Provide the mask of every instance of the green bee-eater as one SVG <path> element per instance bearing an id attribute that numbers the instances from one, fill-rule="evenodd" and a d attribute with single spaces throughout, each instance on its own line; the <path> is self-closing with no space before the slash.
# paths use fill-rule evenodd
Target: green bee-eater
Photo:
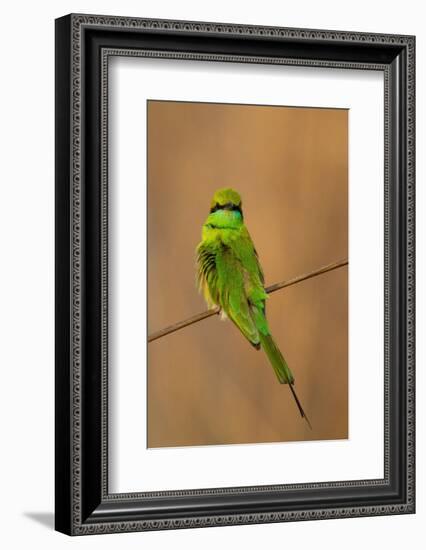
<path id="1" fill-rule="evenodd" d="M 264 286 L 264 277 L 257 253 L 244 222 L 241 197 L 236 191 L 230 188 L 216 190 L 211 205 L 210 212 L 202 228 L 202 239 L 197 248 L 197 282 L 209 307 L 219 306 L 223 315 L 229 318 L 256 349 L 263 348 L 266 353 L 280 383 L 289 385 L 301 415 L 309 422 L 293 387 L 294 377 L 284 358 L 271 335 L 265 313 L 265 301 L 267 297 Z"/>

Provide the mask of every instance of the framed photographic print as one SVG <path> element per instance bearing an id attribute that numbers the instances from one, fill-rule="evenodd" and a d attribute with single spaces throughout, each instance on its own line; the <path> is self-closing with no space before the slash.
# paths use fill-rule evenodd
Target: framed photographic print
<path id="1" fill-rule="evenodd" d="M 414 449 L 414 265 L 415 37 L 405 36 L 71 14 L 56 21 L 56 530 L 72 535 L 413 513 L 415 509 Z"/>

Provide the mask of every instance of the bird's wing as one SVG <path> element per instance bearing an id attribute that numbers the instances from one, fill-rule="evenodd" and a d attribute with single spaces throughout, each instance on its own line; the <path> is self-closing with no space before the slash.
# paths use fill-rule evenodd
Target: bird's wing
<path id="1" fill-rule="evenodd" d="M 216 249 L 210 245 L 202 241 L 197 248 L 197 283 L 199 291 L 203 293 L 206 302 L 209 308 L 212 308 L 219 304 L 217 293 L 217 280 L 216 257 Z"/>
<path id="2" fill-rule="evenodd" d="M 203 294 L 209 307 L 220 306 L 222 310 L 234 323 L 248 340 L 256 347 L 260 344 L 259 331 L 267 332 L 266 320 L 263 314 L 266 295 L 263 285 L 263 273 L 254 247 L 247 229 L 243 226 L 236 239 L 234 232 L 228 234 L 233 238 L 227 238 L 228 233 L 224 231 L 221 239 L 217 239 L 214 243 L 203 240 L 197 247 L 197 280 L 199 289 Z"/>
<path id="3" fill-rule="evenodd" d="M 256 266 L 258 274 L 259 279 L 263 286 L 264 282 L 264 275 L 262 267 L 261 267 L 257 251 L 253 244 L 253 249 L 256 262 Z M 250 235 L 249 237 L 250 241 L 251 241 Z"/>
<path id="4" fill-rule="evenodd" d="M 223 244 L 218 250 L 216 256 L 216 262 L 218 294 L 220 305 L 227 315 L 235 324 L 243 334 L 256 347 L 260 344 L 259 333 L 253 318 L 251 309 L 246 292 L 246 281 L 248 275 L 242 263 L 236 254 L 233 246 Z"/>
<path id="5" fill-rule="evenodd" d="M 264 287 L 264 277 L 262 268 L 259 261 L 258 255 L 247 229 L 244 225 L 240 232 L 240 237 L 232 244 L 235 254 L 241 262 L 245 272 L 245 289 L 247 297 L 252 305 L 262 310 L 264 309 L 264 303 L 267 297 Z"/>

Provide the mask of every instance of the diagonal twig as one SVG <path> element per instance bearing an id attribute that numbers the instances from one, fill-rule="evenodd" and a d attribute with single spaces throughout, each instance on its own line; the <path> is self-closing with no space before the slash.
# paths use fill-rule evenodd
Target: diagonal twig
<path id="1" fill-rule="evenodd" d="M 296 284 L 301 282 L 342 267 L 348 265 L 348 258 L 323 266 L 316 270 L 269 286 L 265 289 L 267 294 L 270 294 L 279 290 Z M 186 327 L 219 313 L 221 308 L 215 307 L 214 309 L 210 309 L 157 331 L 148 336 L 148 342 L 151 342 Z"/>

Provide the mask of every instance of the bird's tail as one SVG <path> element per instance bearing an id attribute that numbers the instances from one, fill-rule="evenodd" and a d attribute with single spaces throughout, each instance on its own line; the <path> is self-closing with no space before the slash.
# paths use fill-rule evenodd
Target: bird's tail
<path id="1" fill-rule="evenodd" d="M 280 383 L 284 384 L 288 384 L 296 403 L 302 418 L 305 418 L 310 428 L 312 429 L 310 422 L 303 409 L 295 391 L 293 386 L 294 382 L 294 377 L 284 358 L 279 349 L 276 345 L 271 335 L 264 335 L 260 333 L 260 339 L 262 347 L 267 355 L 277 377 Z"/>

